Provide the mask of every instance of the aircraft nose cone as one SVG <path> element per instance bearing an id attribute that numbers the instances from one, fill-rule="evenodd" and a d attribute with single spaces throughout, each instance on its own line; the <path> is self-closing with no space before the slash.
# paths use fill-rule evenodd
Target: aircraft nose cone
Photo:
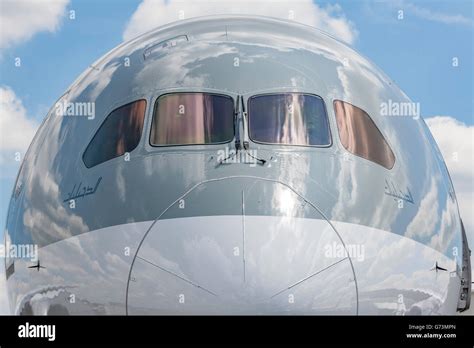
<path id="1" fill-rule="evenodd" d="M 307 202 L 290 188 L 282 183 L 258 178 L 238 177 L 210 181 L 199 184 L 169 207 L 154 223 L 145 236 L 135 256 L 129 280 L 127 295 L 127 314 L 357 314 L 357 304 L 355 279 L 349 258 L 331 250 L 344 245 L 330 223 L 319 213 L 317 208 Z"/>

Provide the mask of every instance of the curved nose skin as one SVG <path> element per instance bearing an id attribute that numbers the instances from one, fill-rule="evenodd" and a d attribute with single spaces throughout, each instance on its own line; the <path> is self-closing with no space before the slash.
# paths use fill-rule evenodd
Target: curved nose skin
<path id="1" fill-rule="evenodd" d="M 201 183 L 186 193 L 168 208 L 153 224 L 143 239 L 135 257 L 130 274 L 127 295 L 127 313 L 132 314 L 357 314 L 357 300 L 355 279 L 349 258 L 342 253 L 332 253 L 327 251 L 339 245 L 343 247 L 341 239 L 328 221 L 311 205 L 289 187 L 279 182 L 250 177 L 232 177 Z"/>

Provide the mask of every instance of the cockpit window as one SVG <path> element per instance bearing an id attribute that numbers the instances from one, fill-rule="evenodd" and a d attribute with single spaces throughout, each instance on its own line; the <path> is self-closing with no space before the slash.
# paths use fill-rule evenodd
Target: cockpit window
<path id="1" fill-rule="evenodd" d="M 281 94 L 272 94 L 255 96 L 250 98 L 248 103 L 249 131 L 249 136 L 252 141 L 271 144 L 297 145 L 306 146 L 331 146 L 331 140 L 327 114 L 323 99 L 317 96 L 299 93 L 283 93 Z"/>
<path id="2" fill-rule="evenodd" d="M 150 144 L 156 146 L 179 145 L 216 144 L 230 142 L 234 137 L 234 103 L 232 98 L 228 96 L 205 93 L 176 93 L 160 96 L 156 102 L 152 123 L 150 140 Z"/>
<path id="3" fill-rule="evenodd" d="M 121 156 L 127 152 L 131 152 L 139 143 L 143 128 L 146 105 L 146 100 L 139 100 L 123 106 L 116 109 L 109 114 L 92 139 L 83 155 L 83 160 L 86 166 L 89 168 L 116 157 Z"/>
<path id="4" fill-rule="evenodd" d="M 349 103 L 339 100 L 334 100 L 334 106 L 340 139 L 343 146 L 350 152 L 356 155 L 381 165 L 388 169 L 392 168 L 395 161 L 395 157 L 389 145 L 378 128 L 368 114 L 363 110 Z"/>

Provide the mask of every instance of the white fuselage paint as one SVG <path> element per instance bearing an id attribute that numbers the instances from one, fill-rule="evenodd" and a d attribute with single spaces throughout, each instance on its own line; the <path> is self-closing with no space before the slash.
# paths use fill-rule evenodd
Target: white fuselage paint
<path id="1" fill-rule="evenodd" d="M 438 251 L 411 239 L 389 232 L 360 225 L 331 220 L 331 224 L 337 231 L 337 235 L 326 220 L 265 216 L 245 216 L 245 243 L 238 247 L 219 238 L 229 236 L 241 237 L 242 216 L 204 216 L 150 221 L 113 226 L 89 232 L 51 244 L 39 250 L 39 259 L 46 268 L 39 271 L 28 269 L 29 262 L 21 260 L 15 260 L 15 272 L 8 280 L 11 307 L 16 314 L 21 313 L 28 303 L 34 314 L 47 314 L 55 308 L 66 308 L 68 314 L 126 314 L 127 282 L 138 249 L 141 258 L 150 261 L 154 256 L 161 267 L 188 278 L 183 263 L 199 263 L 199 252 L 207 252 L 207 259 L 216 261 L 216 267 L 227 262 L 232 270 L 231 257 L 217 255 L 228 252 L 233 256 L 246 256 L 247 282 L 276 296 L 281 286 L 301 287 L 298 282 L 291 284 L 295 279 L 302 279 L 302 285 L 306 282 L 305 275 L 315 274 L 345 258 L 349 258 L 356 277 L 358 310 L 352 305 L 346 305 L 347 313 L 370 314 L 455 314 L 459 284 L 456 262 Z M 212 265 L 203 265 L 191 276 L 210 287 L 212 291 L 224 294 L 227 288 L 219 288 L 219 273 L 208 274 Z M 179 234 L 188 241 L 186 252 L 180 251 L 178 256 L 163 257 L 176 241 L 170 237 Z M 163 249 L 154 254 L 150 242 L 153 235 L 158 239 L 166 237 L 160 244 Z M 337 254 L 338 243 L 344 244 L 347 254 Z M 330 311 L 337 301 L 323 298 Z M 205 236 L 213 245 L 203 245 L 198 236 Z M 448 271 L 432 270 L 436 262 Z M 313 305 L 323 306 L 322 302 L 311 299 Z M 316 286 L 324 288 L 324 276 Z M 139 291 L 140 287 L 133 283 L 130 289 Z M 279 247 L 287 253 L 273 253 Z M 226 283 L 229 288 L 234 284 L 232 279 Z M 128 295 L 134 300 L 138 291 Z M 355 281 L 348 272 L 347 281 Z M 336 314 L 340 310 L 334 306 Z"/>

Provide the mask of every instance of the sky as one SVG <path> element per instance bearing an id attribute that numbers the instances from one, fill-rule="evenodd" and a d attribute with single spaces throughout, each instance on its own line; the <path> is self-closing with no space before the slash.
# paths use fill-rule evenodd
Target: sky
<path id="1" fill-rule="evenodd" d="M 346 42 L 381 68 L 415 102 L 420 102 L 421 112 L 440 147 L 453 179 L 463 219 L 470 236 L 471 246 L 474 246 L 474 139 L 473 42 L 474 25 L 473 2 L 469 0 L 410 0 L 380 1 L 358 0 L 346 1 L 278 0 L 274 1 L 204 0 L 200 1 L 128 0 L 0 0 L 0 237 L 2 241 L 9 200 L 20 163 L 15 157 L 18 153 L 23 156 L 36 130 L 49 109 L 81 72 L 101 56 L 119 44 L 153 28 L 179 19 L 203 15 L 230 13 L 256 14 L 286 18 L 291 14 L 294 20 L 317 27 Z M 5 312 L 5 301 L 2 297 L 4 280 L 0 273 L 0 314 Z"/>

